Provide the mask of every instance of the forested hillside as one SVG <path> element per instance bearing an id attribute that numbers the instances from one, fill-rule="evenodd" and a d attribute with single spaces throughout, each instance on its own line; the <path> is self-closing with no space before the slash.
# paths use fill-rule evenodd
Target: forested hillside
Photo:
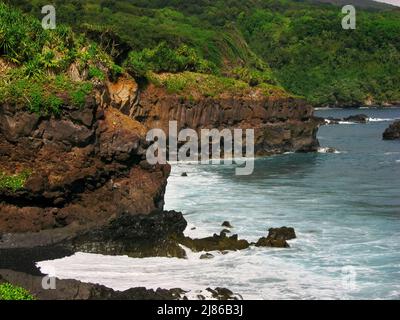
<path id="1" fill-rule="evenodd" d="M 330 4 L 338 6 L 353 5 L 357 7 L 358 8 L 368 9 L 372 9 L 385 10 L 393 9 L 395 8 L 391 5 L 386 3 L 374 1 L 372 0 L 305 0 L 303 1 L 308 1 L 316 3 L 323 3 Z M 303 0 L 298 0 L 301 1 Z"/>
<path id="2" fill-rule="evenodd" d="M 333 105 L 348 106 L 369 103 L 379 104 L 400 101 L 400 10 L 357 10 L 357 30 L 343 30 L 341 26 L 342 13 L 340 7 L 324 4 L 320 5 L 306 1 L 272 0 L 61 0 L 55 0 L 58 21 L 72 25 L 75 29 L 86 32 L 91 38 L 102 43 L 103 48 L 137 77 L 144 77 L 149 70 L 157 72 L 172 72 L 191 71 L 231 76 L 245 81 L 252 85 L 264 84 L 283 87 L 291 93 L 303 96 L 316 105 Z M 40 17 L 40 6 L 47 4 L 47 0 L 11 0 L 10 3 Z"/>

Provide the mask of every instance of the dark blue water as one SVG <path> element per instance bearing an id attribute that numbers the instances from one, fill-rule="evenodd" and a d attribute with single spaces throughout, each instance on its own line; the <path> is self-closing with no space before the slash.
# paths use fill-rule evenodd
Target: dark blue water
<path id="1" fill-rule="evenodd" d="M 193 236 L 206 236 L 221 230 L 221 221 L 228 220 L 235 226 L 234 231 L 244 238 L 254 240 L 266 235 L 267 228 L 287 225 L 295 228 L 299 238 L 290 242 L 291 249 L 276 249 L 256 248 L 224 255 L 215 253 L 216 257 L 210 260 L 199 260 L 199 254 L 190 253 L 188 260 L 160 258 L 138 259 L 108 257 L 93 255 L 79 255 L 57 263 L 58 276 L 73 277 L 88 281 L 95 281 L 119 289 L 142 285 L 149 287 L 181 287 L 187 289 L 223 286 L 241 294 L 246 298 L 273 299 L 353 299 L 367 298 L 376 299 L 400 299 L 400 141 L 382 141 L 382 133 L 394 119 L 400 118 L 400 109 L 382 110 L 317 110 L 317 115 L 324 117 L 342 117 L 358 113 L 366 113 L 373 121 L 367 124 L 342 124 L 322 127 L 319 132 L 320 146 L 336 148 L 339 153 L 289 154 L 256 160 L 254 175 L 242 177 L 234 176 L 234 167 L 179 164 L 174 166 L 167 190 L 166 199 L 167 209 L 182 210 L 190 224 L 187 233 Z M 189 177 L 181 177 L 181 172 L 187 172 Z"/>

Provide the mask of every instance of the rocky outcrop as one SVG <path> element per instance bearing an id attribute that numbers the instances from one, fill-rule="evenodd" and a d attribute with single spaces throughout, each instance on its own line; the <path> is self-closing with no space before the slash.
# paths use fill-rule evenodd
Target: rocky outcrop
<path id="1" fill-rule="evenodd" d="M 347 117 L 343 118 L 343 121 L 349 122 L 360 123 L 364 124 L 368 122 L 369 121 L 369 117 L 367 115 L 363 114 L 356 114 L 358 115 L 354 115 Z"/>
<path id="2" fill-rule="evenodd" d="M 396 121 L 387 128 L 383 134 L 383 139 L 386 140 L 395 140 L 400 139 L 400 120 L 399 120 L 397 121 Z"/>
<path id="3" fill-rule="evenodd" d="M 293 228 L 289 227 L 282 227 L 280 228 L 271 228 L 270 227 L 268 236 L 260 238 L 256 244 L 257 247 L 271 247 L 286 248 L 290 247 L 288 243 L 287 244 L 287 240 L 291 240 L 296 238 L 295 230 Z"/>
<path id="4" fill-rule="evenodd" d="M 242 239 L 238 239 L 238 235 L 233 235 L 229 237 L 224 233 L 222 231 L 220 235 L 215 234 L 211 237 L 209 237 L 198 239 L 193 239 L 189 237 L 182 237 L 177 240 L 186 247 L 190 248 L 193 252 L 210 251 L 233 251 L 247 249 L 250 245 L 249 241 Z"/>
<path id="5" fill-rule="evenodd" d="M 0 233 L 16 233 L 33 232 L 64 227 L 79 228 L 93 228 L 91 224 L 101 225 L 113 218 L 123 215 L 148 214 L 163 207 L 163 197 L 170 169 L 168 165 L 149 166 L 145 159 L 146 142 L 144 137 L 146 132 L 144 126 L 113 108 L 101 107 L 94 97 L 90 97 L 83 109 L 65 106 L 59 116 L 40 116 L 21 108 L 4 104 L 0 106 L 0 171 L 10 175 L 24 171 L 30 173 L 23 188 L 14 191 L 6 188 L 0 189 Z"/>
<path id="6" fill-rule="evenodd" d="M 226 128 L 230 129 L 237 128 L 255 130 L 255 155 L 264 155 L 295 151 L 299 152 L 316 151 L 318 147 L 318 142 L 316 136 L 319 123 L 313 116 L 313 108 L 301 99 L 288 97 L 282 98 L 268 97 L 257 91 L 246 94 L 238 95 L 226 94 L 215 98 L 211 97 L 198 97 L 194 99 L 186 98 L 177 94 L 169 94 L 165 89 L 151 84 L 142 90 L 136 91 L 135 81 L 122 78 L 115 83 L 108 85 L 108 97 L 118 97 L 114 106 L 125 114 L 139 121 L 147 128 L 159 128 L 168 134 L 169 128 L 169 121 L 174 120 L 178 121 L 178 131 L 185 128 L 191 128 L 199 132 L 201 129 L 214 128 L 221 130 Z"/>
<path id="7" fill-rule="evenodd" d="M 149 215 L 136 215 L 138 216 L 126 215 L 122 216 L 112 221 L 106 226 L 96 229 L 91 230 L 84 234 L 75 238 L 69 243 L 65 244 L 74 251 L 106 254 L 113 255 L 127 255 L 131 257 L 149 257 L 153 256 L 176 257 L 182 258 L 186 257 L 186 253 L 184 249 L 179 246 L 179 239 L 183 237 L 183 233 L 186 228 L 187 223 L 180 212 L 171 211 L 167 212 L 155 212 Z"/>

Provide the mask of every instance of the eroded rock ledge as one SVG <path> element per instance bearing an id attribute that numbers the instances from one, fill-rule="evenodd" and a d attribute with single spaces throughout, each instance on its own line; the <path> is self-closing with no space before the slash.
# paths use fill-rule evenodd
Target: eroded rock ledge
<path id="1" fill-rule="evenodd" d="M 256 89 L 246 94 L 236 94 L 228 93 L 215 97 L 205 97 L 201 96 L 190 98 L 177 94 L 169 94 L 165 88 L 150 84 L 140 90 L 134 80 L 122 76 L 117 82 L 107 84 L 107 97 L 112 100 L 104 99 L 104 103 L 111 105 L 130 117 L 141 122 L 147 129 L 159 128 L 168 133 L 169 121 L 174 120 L 178 123 L 178 131 L 182 129 L 191 128 L 199 132 L 203 128 L 231 129 L 235 128 L 255 130 L 255 154 L 261 156 L 289 152 L 304 152 L 317 151 L 319 144 L 316 138 L 319 122 L 313 115 L 313 108 L 300 98 L 286 97 L 277 98 L 273 96 L 267 97 Z"/>
<path id="2" fill-rule="evenodd" d="M 76 228 L 93 228 L 92 224 L 99 225 L 106 224 L 109 219 L 124 214 L 147 214 L 157 209 L 163 209 L 163 197 L 170 169 L 169 165 L 150 166 L 145 161 L 146 142 L 144 138 L 145 128 L 138 122 L 129 118 L 113 108 L 100 107 L 94 98 L 90 98 L 82 109 L 65 106 L 60 117 L 50 116 L 39 116 L 9 105 L 0 105 L 0 171 L 10 175 L 24 171 L 30 172 L 24 187 L 18 190 L 0 189 L 0 233 L 14 233 L 35 232 L 72 226 Z"/>

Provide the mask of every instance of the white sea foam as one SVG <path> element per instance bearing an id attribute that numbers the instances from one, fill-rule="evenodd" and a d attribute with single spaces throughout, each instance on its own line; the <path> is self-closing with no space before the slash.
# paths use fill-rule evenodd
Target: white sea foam
<path id="1" fill-rule="evenodd" d="M 340 121 L 337 123 L 341 124 L 348 125 L 358 124 L 356 122 L 344 121 Z"/>
<path id="2" fill-rule="evenodd" d="M 321 147 L 319 148 L 318 149 L 318 153 L 329 153 L 340 154 L 341 152 L 337 150 L 332 148 L 325 147 Z M 331 150 L 333 149 L 333 151 Z"/>
<path id="3" fill-rule="evenodd" d="M 236 293 L 240 294 L 246 299 L 292 299 L 305 298 L 346 299 L 346 293 L 340 285 L 341 281 L 340 277 L 318 275 L 318 272 L 307 270 L 294 262 L 282 268 L 283 261 L 270 253 L 276 250 L 255 248 L 244 251 L 231 253 L 224 255 L 213 252 L 215 258 L 207 260 L 198 259 L 201 253 L 194 253 L 187 249 L 189 259 L 165 258 L 130 258 L 126 256 L 108 256 L 93 254 L 78 253 L 72 256 L 56 260 L 39 262 L 38 266 L 44 274 L 55 270 L 55 275 L 60 279 L 76 279 L 84 282 L 97 283 L 120 291 L 142 286 L 153 289 L 160 288 L 170 289 L 179 287 L 189 292 L 189 296 L 195 297 L 197 293 L 209 287 L 226 287 Z M 276 249 L 282 252 L 286 249 Z M 265 256 L 270 254 L 267 260 Z"/>
<path id="4" fill-rule="evenodd" d="M 398 120 L 399 119 L 393 118 L 380 118 L 370 117 L 369 119 L 368 117 L 367 123 L 370 122 L 386 122 Z M 348 125 L 359 124 L 359 123 L 351 121 L 338 121 L 338 124 Z M 325 120 L 327 124 L 333 123 L 332 122 L 332 120 L 326 119 Z"/>
<path id="5" fill-rule="evenodd" d="M 388 152 L 384 153 L 384 155 L 392 155 L 399 154 L 400 152 Z"/>
<path id="6" fill-rule="evenodd" d="M 372 117 L 367 120 L 370 122 L 382 122 L 393 121 L 397 119 L 389 118 L 376 118 Z"/>

